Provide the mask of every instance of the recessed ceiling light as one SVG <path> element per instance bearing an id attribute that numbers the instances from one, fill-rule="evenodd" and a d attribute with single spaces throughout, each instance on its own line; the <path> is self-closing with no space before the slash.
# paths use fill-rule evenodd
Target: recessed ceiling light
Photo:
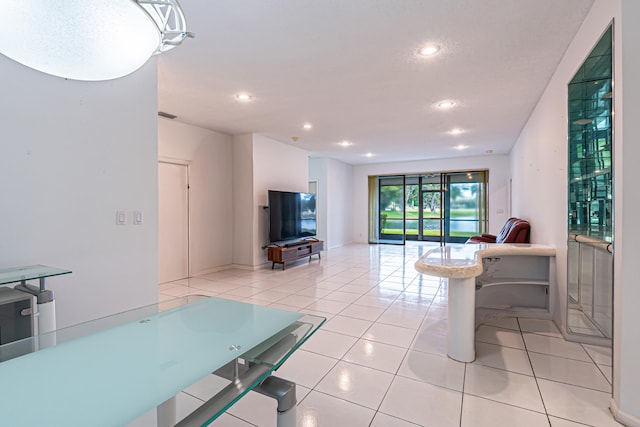
<path id="1" fill-rule="evenodd" d="M 418 53 L 422 56 L 426 56 L 425 57 L 434 55 L 435 54 L 440 51 L 441 47 L 439 45 L 433 44 L 428 44 L 419 49 Z"/>
<path id="2" fill-rule="evenodd" d="M 343 147 L 347 147 L 352 145 L 353 143 L 347 140 L 344 140 L 337 144 Z"/>
<path id="3" fill-rule="evenodd" d="M 461 144 L 459 145 L 458 145 L 454 147 L 453 148 L 457 150 L 463 150 L 469 147 Z"/>
<path id="4" fill-rule="evenodd" d="M 449 131 L 449 133 L 453 135 L 458 135 L 464 132 L 462 129 L 458 128 L 455 128 Z"/>
<path id="5" fill-rule="evenodd" d="M 235 96 L 237 100 L 246 102 L 252 100 L 253 98 L 250 94 L 244 93 L 239 93 L 235 95 Z"/>
<path id="6" fill-rule="evenodd" d="M 369 152 L 364 155 L 369 158 L 376 156 L 372 153 L 370 152 Z"/>
<path id="7" fill-rule="evenodd" d="M 444 100 L 446 101 L 442 101 L 437 104 L 437 107 L 441 109 L 449 109 L 455 106 L 457 104 L 453 101 L 449 100 Z"/>
<path id="8" fill-rule="evenodd" d="M 308 123 L 305 123 L 303 126 L 303 127 L 305 130 L 309 130 L 313 128 L 312 124 Z"/>

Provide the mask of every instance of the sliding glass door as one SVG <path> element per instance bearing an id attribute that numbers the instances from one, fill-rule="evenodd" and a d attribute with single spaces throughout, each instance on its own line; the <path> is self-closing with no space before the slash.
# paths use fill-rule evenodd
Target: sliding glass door
<path id="1" fill-rule="evenodd" d="M 442 204 L 443 198 L 442 174 L 429 174 L 420 177 L 421 214 L 420 223 L 421 225 L 417 240 L 428 241 L 443 242 L 443 213 L 444 213 Z"/>
<path id="2" fill-rule="evenodd" d="M 386 177 L 379 177 L 378 184 L 379 194 L 378 198 L 379 202 L 378 216 L 379 226 L 379 241 L 383 243 L 404 244 L 406 231 L 405 226 L 405 176 L 390 176 Z"/>
<path id="3" fill-rule="evenodd" d="M 436 173 L 415 175 L 377 177 L 377 198 L 376 215 L 370 216 L 376 219 L 379 232 L 376 242 L 403 244 L 406 240 L 429 241 L 444 243 L 463 243 L 471 236 L 485 232 L 487 228 L 486 205 L 487 171 L 472 171 L 468 172 Z"/>
<path id="4" fill-rule="evenodd" d="M 463 243 L 470 237 L 485 232 L 487 220 L 486 215 L 486 171 L 478 171 L 474 172 L 450 173 L 444 174 L 444 178 L 446 191 L 444 215 L 444 238 L 446 242 Z"/>

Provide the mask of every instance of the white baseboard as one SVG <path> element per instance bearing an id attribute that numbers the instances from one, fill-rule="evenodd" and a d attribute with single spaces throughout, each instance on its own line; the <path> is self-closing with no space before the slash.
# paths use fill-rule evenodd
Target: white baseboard
<path id="1" fill-rule="evenodd" d="M 270 262 L 268 264 L 265 260 L 265 263 L 254 266 L 238 264 L 229 264 L 215 267 L 199 271 L 191 274 L 191 277 L 195 277 L 204 276 L 208 274 L 231 269 L 235 269 L 249 271 L 253 271 L 272 266 Z"/>
<path id="2" fill-rule="evenodd" d="M 640 427 L 640 419 L 632 415 L 626 413 L 619 408 L 616 401 L 612 398 L 610 401 L 610 410 L 617 421 L 627 427 Z"/>
<path id="3" fill-rule="evenodd" d="M 261 264 L 254 266 L 246 265 L 232 264 L 230 268 L 249 271 L 254 271 L 259 270 L 271 265 L 271 263 L 266 261 L 262 264 Z"/>
<path id="4" fill-rule="evenodd" d="M 217 272 L 225 270 L 232 268 L 234 268 L 232 264 L 228 264 L 230 265 L 225 265 L 214 267 L 196 272 L 191 272 L 191 277 L 203 276 L 208 274 Z"/>

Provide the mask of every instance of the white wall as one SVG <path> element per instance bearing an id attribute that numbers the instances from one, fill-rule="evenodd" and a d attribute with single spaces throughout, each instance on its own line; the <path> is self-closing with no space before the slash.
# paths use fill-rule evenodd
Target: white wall
<path id="1" fill-rule="evenodd" d="M 640 257 L 640 249 L 638 242 L 640 235 L 640 223 L 637 216 L 640 211 L 640 199 L 638 195 L 638 159 L 640 159 L 640 129 L 637 122 L 640 115 L 640 28 L 637 24 L 640 20 L 640 3 L 636 0 L 621 0 L 621 10 L 615 9 L 616 21 L 616 89 L 615 112 L 616 118 L 615 151 L 615 220 L 614 313 L 614 399 L 621 412 L 621 420 L 630 425 L 640 426 L 640 341 L 638 335 L 640 293 L 637 264 Z"/>
<path id="2" fill-rule="evenodd" d="M 233 244 L 232 151 L 231 136 L 166 119 L 158 118 L 158 157 L 189 161 L 189 223 L 190 227 L 189 240 L 190 270 L 192 275 L 202 274 L 231 264 L 233 253 L 231 249 Z"/>
<path id="3" fill-rule="evenodd" d="M 352 206 L 353 242 L 368 242 L 368 177 L 389 174 L 407 174 L 433 172 L 475 170 L 489 170 L 488 214 L 489 224 L 489 232 L 498 233 L 508 217 L 509 160 L 507 156 L 501 155 L 485 156 L 404 162 L 395 162 L 366 165 L 358 165 L 353 167 L 353 189 Z M 537 224 L 532 223 L 532 229 L 536 228 Z M 527 215 L 522 216 L 526 219 Z"/>
<path id="4" fill-rule="evenodd" d="M 349 190 L 353 187 L 353 168 L 352 166 L 333 159 L 329 159 L 327 164 L 328 168 L 327 173 L 328 198 L 327 196 L 328 233 L 327 238 L 329 242 L 328 248 L 338 247 L 353 241 L 353 230 L 351 218 L 352 200 L 352 195 Z"/>
<path id="5" fill-rule="evenodd" d="M 353 166 L 331 158 L 316 158 L 310 159 L 309 166 L 310 179 L 318 179 L 318 237 L 325 242 L 325 248 L 335 248 L 351 242 L 353 238 L 352 211 Z"/>
<path id="6" fill-rule="evenodd" d="M 234 135 L 232 139 L 232 174 L 233 180 L 232 184 L 233 214 L 233 264 L 249 266 L 253 266 L 253 245 L 254 239 L 253 224 L 254 220 L 253 197 L 253 134 L 244 134 L 242 135 Z"/>
<path id="7" fill-rule="evenodd" d="M 328 221 L 327 204 L 328 194 L 327 187 L 327 164 L 328 158 L 309 158 L 309 180 L 317 180 L 317 196 L 316 200 L 317 222 L 317 237 L 325 242 L 325 248 L 329 248 L 329 244 L 327 236 Z M 342 191 L 350 192 L 350 188 L 343 188 Z"/>
<path id="8" fill-rule="evenodd" d="M 261 248 L 268 242 L 268 212 L 264 208 L 268 203 L 268 189 L 275 190 L 305 192 L 308 188 L 308 153 L 304 150 L 279 142 L 258 134 L 233 135 L 233 210 L 234 214 L 233 261 L 235 265 L 253 268 L 266 262 L 266 250 Z"/>
<path id="9" fill-rule="evenodd" d="M 614 178 L 615 188 L 614 213 L 615 235 L 614 264 L 614 408 L 619 408 L 622 419 L 629 425 L 640 425 L 640 368 L 637 362 L 640 358 L 640 343 L 637 339 L 637 325 L 640 321 L 637 307 L 640 297 L 635 265 L 640 256 L 637 242 L 640 232 L 637 215 L 640 204 L 637 197 L 637 160 L 640 156 L 640 148 L 637 143 L 640 137 L 636 122 L 640 109 L 640 88 L 636 77 L 640 71 L 640 31 L 637 26 L 640 15 L 640 4 L 635 0 L 596 0 L 588 16 L 569 47 L 511 152 L 511 169 L 513 173 L 513 208 L 516 215 L 528 215 L 532 222 L 545 224 L 544 228 L 532 228 L 532 238 L 555 246 L 557 251 L 557 294 L 551 296 L 558 299 L 559 312 L 553 314 L 562 327 L 566 326 L 567 176 L 567 84 L 610 23 L 615 17 L 614 36 L 614 86 Z"/>
<path id="10" fill-rule="evenodd" d="M 2 197 L 2 221 L 0 225 L 0 268 L 42 264 L 73 270 L 73 274 L 48 279 L 48 286 L 56 292 L 58 326 L 62 327 L 154 302 L 157 298 L 157 74 L 155 58 L 130 76 L 107 82 L 77 82 L 42 74 L 0 56 L 0 73 L 4 82 L 0 102 L 0 127 L 3 133 L 0 148 L 0 193 Z M 115 226 L 116 210 L 127 211 L 127 225 Z M 144 212 L 144 225 L 132 225 L 133 210 Z"/>
<path id="11" fill-rule="evenodd" d="M 253 261 L 252 266 L 256 266 L 267 262 L 266 251 L 260 248 L 268 243 L 268 220 L 267 211 L 262 207 L 268 205 L 268 190 L 276 190 L 298 192 L 307 192 L 309 176 L 308 161 L 308 151 L 270 139 L 258 134 L 253 134 L 253 204 L 251 208 L 254 215 L 254 222 Z"/>

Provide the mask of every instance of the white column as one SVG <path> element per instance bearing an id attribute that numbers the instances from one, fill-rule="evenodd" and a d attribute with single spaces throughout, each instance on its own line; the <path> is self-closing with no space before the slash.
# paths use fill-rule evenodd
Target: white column
<path id="1" fill-rule="evenodd" d="M 43 334 L 57 330 L 56 324 L 55 300 L 54 300 L 45 303 L 37 304 L 38 318 L 38 334 Z"/>
<path id="2" fill-rule="evenodd" d="M 470 278 L 458 279 L 452 278 L 448 279 L 448 354 L 452 359 L 462 362 L 473 362 L 475 357 L 475 277 Z"/>
<path id="3" fill-rule="evenodd" d="M 297 407 L 295 405 L 286 411 L 282 412 L 278 412 L 277 417 L 277 427 L 295 427 L 297 422 Z"/>

